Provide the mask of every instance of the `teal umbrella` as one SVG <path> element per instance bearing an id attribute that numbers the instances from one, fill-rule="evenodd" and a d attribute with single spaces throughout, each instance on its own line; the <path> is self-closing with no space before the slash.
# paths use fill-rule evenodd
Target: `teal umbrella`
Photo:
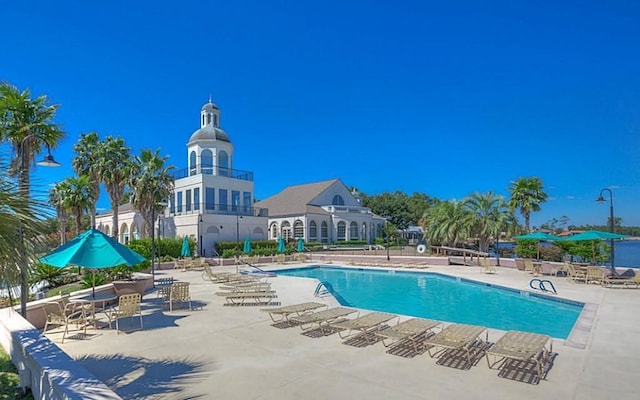
<path id="1" fill-rule="evenodd" d="M 186 237 L 185 235 L 182 245 L 181 250 L 181 257 L 190 257 L 191 255 L 191 250 L 187 235 Z"/>
<path id="2" fill-rule="evenodd" d="M 537 247 L 537 258 L 540 259 L 540 241 L 557 241 L 562 240 L 561 238 L 553 235 L 542 232 L 534 232 L 514 237 L 514 239 L 521 240 L 538 240 Z"/>
<path id="3" fill-rule="evenodd" d="M 602 231 L 593 230 L 589 230 L 581 233 L 565 237 L 560 240 L 565 241 L 576 241 L 599 240 L 624 239 L 630 237 L 626 235 Z"/>
<path id="4" fill-rule="evenodd" d="M 296 250 L 298 252 L 304 252 L 305 250 L 304 242 L 302 238 L 299 238 L 297 243 Z"/>
<path id="5" fill-rule="evenodd" d="M 124 264 L 129 266 L 137 264 L 146 260 L 143 256 L 116 241 L 116 240 L 96 229 L 91 229 L 77 236 L 72 240 L 39 259 L 40 262 L 59 268 L 63 268 L 69 265 L 74 265 L 91 269 L 96 269 L 113 267 Z M 95 294 L 95 270 L 94 277 L 93 294 Z"/>
<path id="6" fill-rule="evenodd" d="M 251 254 L 252 253 L 252 249 L 251 242 L 249 237 L 248 236 L 245 240 L 243 250 L 243 252 L 247 254 Z"/>
<path id="7" fill-rule="evenodd" d="M 277 249 L 278 253 L 285 253 L 286 248 L 285 247 L 285 243 L 283 238 L 281 237 L 279 237 L 278 240 L 278 247 Z"/>

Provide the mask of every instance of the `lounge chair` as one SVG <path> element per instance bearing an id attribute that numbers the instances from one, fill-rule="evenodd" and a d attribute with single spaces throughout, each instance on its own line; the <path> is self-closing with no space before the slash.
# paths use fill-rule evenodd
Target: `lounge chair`
<path id="1" fill-rule="evenodd" d="M 338 329 L 339 336 L 344 339 L 352 335 L 354 331 L 360 333 L 367 343 L 375 343 L 377 337 L 374 332 L 378 330 L 387 322 L 398 317 L 397 315 L 379 312 L 372 312 L 354 319 L 338 322 L 330 323 L 331 327 Z M 342 334 L 346 331 L 345 335 Z"/>
<path id="2" fill-rule="evenodd" d="M 640 272 L 636 272 L 634 277 L 629 278 L 625 277 L 613 276 L 604 276 L 602 280 L 602 285 L 608 287 L 631 287 L 640 288 Z"/>
<path id="3" fill-rule="evenodd" d="M 447 350 L 461 350 L 465 352 L 467 360 L 467 364 L 470 368 L 473 362 L 473 357 L 475 352 L 474 348 L 478 341 L 481 345 L 487 342 L 488 338 L 487 329 L 481 326 L 458 324 L 453 324 L 448 326 L 432 337 L 426 339 L 424 343 L 431 358 L 442 355 Z M 485 339 L 484 341 L 479 337 L 485 332 Z M 436 350 L 432 353 L 432 349 Z"/>
<path id="4" fill-rule="evenodd" d="M 485 257 L 481 257 L 480 260 L 480 264 L 482 272 L 489 274 L 493 274 L 497 272 L 496 267 L 492 265 L 491 264 L 489 259 Z"/>
<path id="5" fill-rule="evenodd" d="M 585 280 L 587 284 L 591 283 L 600 284 L 602 283 L 602 280 L 604 275 L 604 271 L 600 267 L 596 266 L 588 266 L 586 272 L 586 276 Z"/>
<path id="6" fill-rule="evenodd" d="M 288 321 L 290 314 L 302 315 L 324 307 L 324 308 L 329 307 L 325 304 L 316 302 L 307 302 L 271 309 L 262 309 L 263 312 L 268 312 L 273 322 Z M 281 316 L 277 320 L 274 316 Z"/>
<path id="7" fill-rule="evenodd" d="M 423 341 L 417 339 L 423 334 L 434 329 L 441 324 L 441 322 L 427 319 L 416 318 L 412 318 L 386 329 L 380 330 L 375 333 L 378 337 L 382 338 L 383 346 L 388 347 L 398 344 L 403 341 L 409 341 L 416 352 L 419 352 Z"/>
<path id="8" fill-rule="evenodd" d="M 509 331 L 503 336 L 490 348 L 485 352 L 489 369 L 497 365 L 497 369 L 503 367 L 508 360 L 531 361 L 535 362 L 538 378 L 541 378 L 545 369 L 551 358 L 553 341 L 549 336 L 531 333 L 515 331 Z"/>
<path id="9" fill-rule="evenodd" d="M 565 268 L 567 272 L 568 276 L 569 279 L 574 282 L 581 281 L 585 282 L 586 284 L 586 271 L 581 270 L 577 270 L 573 265 L 569 263 L 565 263 Z"/>
<path id="10" fill-rule="evenodd" d="M 221 290 L 229 292 L 250 292 L 271 291 L 271 284 L 267 283 L 260 283 L 260 284 L 245 286 L 236 286 L 232 285 L 228 286 L 220 286 Z"/>
<path id="11" fill-rule="evenodd" d="M 316 324 L 319 329 L 323 331 L 330 330 L 330 324 L 353 313 L 359 313 L 357 310 L 343 307 L 336 307 L 322 311 L 290 317 L 289 320 L 300 325 L 302 330 L 307 330 L 313 328 Z"/>
<path id="12" fill-rule="evenodd" d="M 249 305 L 254 306 L 263 305 L 267 305 L 271 304 L 273 298 L 277 298 L 275 291 L 268 291 L 266 292 L 249 292 L 227 293 L 217 293 L 217 294 L 225 297 L 226 301 L 226 305 L 240 306 L 244 305 L 247 306 Z"/>

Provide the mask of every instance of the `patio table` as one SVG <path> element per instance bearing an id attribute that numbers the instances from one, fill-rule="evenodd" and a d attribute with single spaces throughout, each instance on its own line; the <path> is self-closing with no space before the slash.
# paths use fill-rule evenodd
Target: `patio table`
<path id="1" fill-rule="evenodd" d="M 97 303 L 102 303 L 102 309 L 104 309 L 107 302 L 115 300 L 119 297 L 114 293 L 98 293 L 94 295 L 90 294 L 70 298 L 70 301 L 75 302 L 88 304 L 90 306 L 88 309 L 90 313 L 88 320 L 88 325 L 91 325 L 97 329 L 99 329 L 95 316 Z"/>

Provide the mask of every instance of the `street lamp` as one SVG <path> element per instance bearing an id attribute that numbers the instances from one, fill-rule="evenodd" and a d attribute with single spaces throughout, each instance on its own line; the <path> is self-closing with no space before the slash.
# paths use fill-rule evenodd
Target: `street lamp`
<path id="1" fill-rule="evenodd" d="M 202 257 L 203 255 L 203 251 L 202 234 L 201 225 L 203 222 L 203 218 L 202 214 L 199 214 L 198 228 L 199 244 L 199 256 Z"/>
<path id="2" fill-rule="evenodd" d="M 58 167 L 62 165 L 54 159 L 51 153 L 50 146 L 48 142 L 36 134 L 31 134 L 24 137 L 21 142 L 19 150 L 20 152 L 20 167 L 19 171 L 20 189 L 25 197 L 29 197 L 30 196 L 27 184 L 28 180 L 26 164 L 25 144 L 28 139 L 44 140 L 47 148 L 47 155 L 40 161 L 36 165 L 48 167 Z M 22 261 L 20 267 L 21 301 L 21 314 L 25 319 L 27 316 L 27 309 L 26 305 L 28 301 L 29 281 L 27 266 L 25 261 Z M 24 249 L 24 235 L 21 227 L 19 230 L 20 238 Z"/>
<path id="3" fill-rule="evenodd" d="M 151 259 L 152 269 L 153 287 L 155 287 L 155 210 L 157 206 L 161 206 L 165 207 L 167 205 L 164 203 L 154 203 L 151 212 Z"/>
<path id="4" fill-rule="evenodd" d="M 238 272 L 239 256 L 239 219 L 244 217 L 240 216 L 238 212 L 236 212 L 236 273 Z"/>
<path id="5" fill-rule="evenodd" d="M 597 202 L 602 203 L 606 201 L 603 196 L 603 192 L 607 191 L 609 193 L 610 207 L 610 216 L 609 227 L 612 234 L 614 233 L 614 213 L 613 198 L 612 191 L 607 188 L 603 188 L 600 192 L 598 199 L 596 199 Z M 611 269 L 615 276 L 616 275 L 615 264 L 614 259 L 615 261 L 614 254 L 615 256 L 614 247 L 614 240 L 615 239 L 611 238 L 610 243 L 610 251 Z"/>
<path id="6" fill-rule="evenodd" d="M 389 246 L 389 236 L 388 229 L 387 220 L 385 217 L 385 222 L 384 227 L 385 233 L 386 251 L 387 261 L 390 261 Z"/>

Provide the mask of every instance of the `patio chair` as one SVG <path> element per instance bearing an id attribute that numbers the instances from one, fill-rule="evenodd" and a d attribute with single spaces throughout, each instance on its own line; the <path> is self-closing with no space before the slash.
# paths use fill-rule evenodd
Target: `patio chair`
<path id="1" fill-rule="evenodd" d="M 285 264 L 286 262 L 286 258 L 285 254 L 278 254 L 277 257 L 277 263 L 280 264 Z"/>
<path id="2" fill-rule="evenodd" d="M 582 281 L 586 283 L 586 271 L 581 270 L 577 270 L 573 265 L 569 263 L 565 263 L 565 270 L 567 271 L 568 277 L 572 282 Z"/>
<path id="3" fill-rule="evenodd" d="M 360 334 L 368 343 L 375 343 L 377 336 L 375 335 L 375 331 L 380 330 L 384 324 L 393 319 L 398 317 L 397 315 L 379 312 L 372 312 L 354 319 L 338 322 L 330 323 L 331 328 L 340 329 L 338 331 L 340 338 L 344 339 L 353 335 L 355 331 Z M 343 335 L 346 330 L 347 333 Z"/>
<path id="4" fill-rule="evenodd" d="M 173 304 L 177 302 L 189 302 L 189 310 L 192 310 L 192 305 L 189 290 L 189 282 L 176 282 L 171 286 L 168 297 L 164 299 L 163 303 L 169 303 L 169 311 L 173 311 Z"/>
<path id="5" fill-rule="evenodd" d="M 287 321 L 290 314 L 302 315 L 319 309 L 320 308 L 325 308 L 329 307 L 325 304 L 316 302 L 307 302 L 303 303 L 297 304 L 270 309 L 260 309 L 264 312 L 268 312 L 273 322 Z M 276 319 L 275 316 L 279 316 L 281 318 Z"/>
<path id="6" fill-rule="evenodd" d="M 117 334 L 120 332 L 119 325 L 119 318 L 129 317 L 131 322 L 136 315 L 138 315 L 140 319 L 140 329 L 144 330 L 143 319 L 141 311 L 141 296 L 138 292 L 133 294 L 120 295 L 117 307 L 107 312 L 107 316 L 109 320 L 109 327 L 112 328 L 112 322 L 115 321 Z"/>
<path id="7" fill-rule="evenodd" d="M 551 359 L 553 340 L 548 336 L 539 334 L 515 331 L 509 331 L 503 336 L 490 348 L 485 353 L 488 365 L 490 369 L 497 365 L 497 369 L 503 368 L 509 360 L 515 360 L 535 363 L 536 370 L 539 379 L 541 378 L 547 365 L 548 365 Z"/>
<path id="8" fill-rule="evenodd" d="M 477 345 L 483 346 L 488 340 L 487 328 L 481 326 L 458 324 L 453 324 L 448 326 L 432 337 L 426 339 L 424 343 L 427 349 L 429 356 L 433 358 L 441 356 L 446 350 L 460 350 L 464 352 L 466 356 L 467 366 L 473 365 L 473 358 L 477 351 Z M 485 341 L 479 337 L 485 332 Z M 432 353 L 432 349 L 436 350 Z"/>
<path id="9" fill-rule="evenodd" d="M 640 288 L 640 272 L 636 272 L 635 276 L 628 278 L 626 277 L 610 276 L 604 275 L 602 281 L 602 285 L 608 287 L 631 287 Z"/>
<path id="10" fill-rule="evenodd" d="M 525 259 L 523 260 L 524 264 L 524 271 L 527 272 L 533 273 L 534 269 L 533 259 Z"/>
<path id="11" fill-rule="evenodd" d="M 480 265 L 482 272 L 489 274 L 493 274 L 497 272 L 496 267 L 492 265 L 491 266 L 490 260 L 486 257 L 480 257 Z"/>
<path id="12" fill-rule="evenodd" d="M 386 347 L 394 346 L 399 344 L 404 341 L 408 341 L 416 352 L 419 352 L 423 341 L 418 339 L 423 334 L 432 330 L 441 324 L 441 322 L 427 319 L 415 318 L 411 318 L 396 325 L 376 332 L 375 334 L 382 339 L 383 345 Z"/>
<path id="13" fill-rule="evenodd" d="M 343 318 L 350 314 L 357 313 L 359 314 L 358 310 L 341 307 L 337 307 L 317 312 L 295 316 L 290 317 L 289 320 L 300 325 L 302 330 L 308 330 L 312 328 L 317 324 L 317 327 L 322 331 L 330 330 L 330 324 L 337 321 L 338 319 Z"/>
<path id="14" fill-rule="evenodd" d="M 591 266 L 587 267 L 585 280 L 587 284 L 591 283 L 600 284 L 602 283 L 604 272 L 600 267 L 596 266 Z"/>
<path id="15" fill-rule="evenodd" d="M 64 329 L 61 343 L 63 343 L 69 330 L 70 325 L 75 324 L 78 329 L 82 326 L 84 335 L 86 332 L 87 320 L 86 313 L 86 309 L 83 304 L 71 302 L 64 303 L 60 301 L 52 301 L 43 303 L 43 309 L 46 315 L 46 321 L 43 330 L 45 334 L 51 325 L 64 326 Z"/>

